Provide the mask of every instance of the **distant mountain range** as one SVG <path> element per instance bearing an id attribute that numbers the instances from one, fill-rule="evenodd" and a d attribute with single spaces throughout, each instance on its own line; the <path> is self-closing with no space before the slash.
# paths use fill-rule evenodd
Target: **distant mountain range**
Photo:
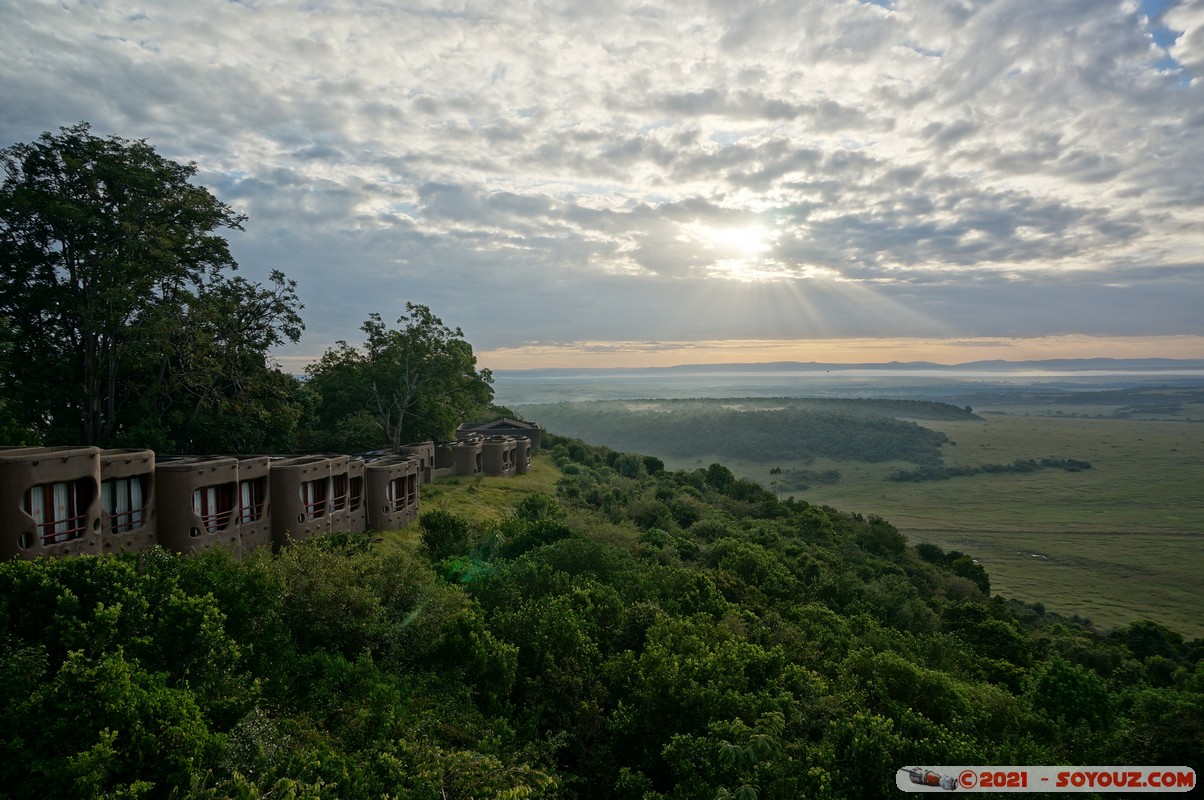
<path id="1" fill-rule="evenodd" d="M 518 370 L 494 370 L 494 375 L 512 377 L 566 377 L 574 375 L 587 375 L 625 373 L 654 374 L 744 373 L 761 372 L 819 372 L 861 370 L 885 370 L 901 372 L 924 370 L 950 372 L 989 371 L 1002 373 L 1033 370 L 1075 372 L 1098 371 L 1150 372 L 1167 371 L 1204 371 L 1204 359 L 1140 358 L 1136 359 L 1086 358 L 1009 361 L 997 359 L 975 361 L 949 365 L 926 361 L 866 363 L 834 363 L 783 361 L 779 362 L 711 364 L 690 364 L 665 367 L 599 368 L 561 368 Z"/>

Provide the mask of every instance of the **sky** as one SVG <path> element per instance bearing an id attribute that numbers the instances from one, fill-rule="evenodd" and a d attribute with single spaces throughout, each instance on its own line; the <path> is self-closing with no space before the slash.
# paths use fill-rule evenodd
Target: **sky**
<path id="1" fill-rule="evenodd" d="M 0 147 L 86 120 L 97 134 L 148 140 L 164 157 L 198 164 L 197 181 L 248 218 L 244 231 L 230 233 L 231 249 L 246 277 L 262 281 L 277 267 L 298 283 L 307 329 L 300 343 L 274 354 L 283 367 L 296 372 L 340 338 L 355 343 L 370 312 L 395 320 L 410 302 L 425 304 L 472 343 L 481 365 L 495 369 L 772 361 L 868 361 L 1059 357 L 1204 357 L 1204 0 L 880 0 L 524 0 L 236 0 L 0 0 Z"/>

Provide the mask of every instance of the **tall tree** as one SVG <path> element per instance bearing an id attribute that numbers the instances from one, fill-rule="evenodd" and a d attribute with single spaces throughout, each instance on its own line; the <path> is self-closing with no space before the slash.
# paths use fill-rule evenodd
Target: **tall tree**
<path id="1" fill-rule="evenodd" d="M 272 371 L 265 357 L 269 348 L 299 337 L 302 326 L 294 284 L 275 272 L 271 290 L 227 275 L 237 268 L 221 230 L 240 230 L 245 218 L 192 182 L 198 167 L 166 160 L 143 140 L 93 136 L 85 122 L 0 151 L 0 309 L 14 332 L 3 384 L 10 407 L 22 409 L 24 425 L 48 441 L 78 441 L 105 446 L 130 430 L 158 430 L 158 446 L 177 445 L 165 432 L 196 419 L 202 409 L 210 416 L 223 413 L 217 398 Z M 188 450 L 188 432 L 172 434 Z"/>
<path id="2" fill-rule="evenodd" d="M 406 314 L 398 318 L 398 328 L 389 328 L 378 314 L 372 314 L 362 327 L 367 338 L 362 350 L 341 341 L 308 369 L 311 385 L 321 397 L 319 417 L 325 430 L 343 436 L 332 443 L 347 446 L 347 435 L 358 434 L 357 443 L 363 445 L 364 422 L 371 420 L 378 442 L 396 450 L 405 442 L 451 438 L 458 424 L 492 400 L 492 375 L 488 369 L 477 370 L 472 348 L 459 328 L 450 328 L 425 305 L 406 303 Z"/>
<path id="3" fill-rule="evenodd" d="M 278 271 L 272 271 L 268 288 L 236 277 L 211 283 L 199 289 L 196 300 L 181 310 L 182 318 L 166 330 L 157 370 L 169 378 L 157 384 L 154 391 L 145 393 L 139 406 L 139 418 L 157 430 L 138 438 L 148 443 L 166 437 L 174 449 L 190 452 L 257 452 L 294 449 L 293 434 L 304 411 L 304 386 L 295 378 L 269 366 L 264 354 L 287 339 L 296 342 L 302 330 L 294 284 Z"/>

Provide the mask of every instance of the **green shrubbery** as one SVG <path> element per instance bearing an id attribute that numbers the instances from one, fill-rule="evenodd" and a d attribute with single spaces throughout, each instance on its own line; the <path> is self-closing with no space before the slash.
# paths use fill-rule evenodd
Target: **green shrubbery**
<path id="1" fill-rule="evenodd" d="M 1204 647 L 1154 623 L 1136 623 L 1104 637 L 1046 610 L 990 597 L 988 575 L 969 556 L 925 544 L 912 549 L 889 521 L 776 498 L 719 466 L 688 472 L 652 471 L 646 461 L 552 437 L 553 453 L 565 468 L 557 498 L 534 494 L 501 522 L 475 524 L 435 510 L 421 518 L 422 551 L 381 551 L 364 537 L 320 538 L 240 563 L 221 551 L 179 558 L 163 553 L 0 564 L 0 786 L 7 797 L 176 797 L 505 798 L 879 797 L 893 792 L 895 770 L 910 764 L 1124 763 L 1200 766 L 1204 743 Z"/>
<path id="2" fill-rule="evenodd" d="M 900 482 L 915 482 L 943 480 L 959 477 L 983 474 L 1025 474 L 1048 468 L 1061 469 L 1070 472 L 1077 472 L 1091 469 L 1092 465 L 1088 461 L 1066 458 L 1047 457 L 1040 459 L 1017 459 L 1007 464 L 988 464 L 973 466 L 951 466 L 929 465 L 910 470 L 899 470 L 889 475 L 888 480 Z"/>
<path id="3" fill-rule="evenodd" d="M 750 411 L 730 410 L 718 402 L 666 403 L 666 411 L 632 411 L 612 403 L 568 403 L 526 408 L 525 413 L 536 415 L 541 424 L 594 442 L 602 442 L 621 450 L 650 451 L 665 457 L 686 458 L 722 453 L 728 458 L 767 463 L 824 458 L 870 462 L 905 460 L 920 464 L 939 464 L 946 435 L 907 420 L 893 418 L 890 413 L 907 413 L 896 401 L 868 401 L 846 400 L 823 405 Z M 935 418 L 973 418 L 962 410 L 936 403 L 919 404 L 949 411 Z M 865 404 L 880 402 L 868 411 Z"/>

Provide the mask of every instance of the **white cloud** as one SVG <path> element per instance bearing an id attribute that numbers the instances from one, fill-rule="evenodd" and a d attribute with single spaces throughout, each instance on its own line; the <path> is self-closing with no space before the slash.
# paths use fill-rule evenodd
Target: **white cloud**
<path id="1" fill-rule="evenodd" d="M 30 140 L 42 131 L 86 119 L 96 131 L 148 139 L 168 157 L 199 162 L 203 183 L 251 217 L 233 246 L 248 275 L 279 267 L 300 282 L 309 330 L 300 352 L 318 352 L 337 338 L 353 338 L 368 312 L 399 313 L 406 300 L 424 302 L 488 349 L 544 341 L 768 337 L 1201 333 L 1199 268 L 1204 259 L 1204 163 L 1201 158 L 1204 1 L 1186 0 L 1148 21 L 1135 3 L 897 0 L 889 7 L 849 0 L 780 0 L 673 5 L 555 2 L 302 3 L 298 0 L 199 1 L 183 5 L 104 0 L 66 5 L 42 0 L 0 0 L 0 143 Z M 763 228 L 760 244 L 743 252 L 714 245 L 729 230 Z M 1183 31 L 1164 49 L 1151 30 Z"/>
<path id="2" fill-rule="evenodd" d="M 1199 0 L 1188 0 L 1167 11 L 1163 19 L 1164 24 L 1174 31 L 1182 33 L 1170 48 L 1170 55 L 1197 80 L 1204 77 L 1204 3 Z"/>

